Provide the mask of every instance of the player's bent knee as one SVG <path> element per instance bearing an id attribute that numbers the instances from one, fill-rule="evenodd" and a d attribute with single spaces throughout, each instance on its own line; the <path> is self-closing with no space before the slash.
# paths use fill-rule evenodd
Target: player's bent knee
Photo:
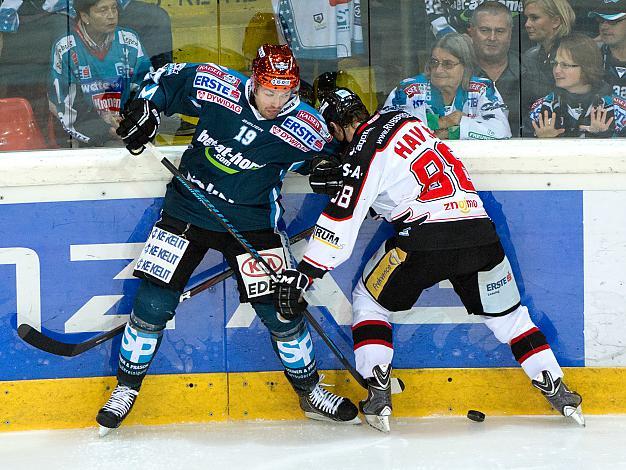
<path id="1" fill-rule="evenodd" d="M 133 307 L 133 316 L 138 327 L 145 329 L 140 323 L 153 326 L 147 330 L 157 331 L 151 328 L 159 327 L 162 331 L 168 321 L 174 317 L 176 308 L 180 301 L 180 292 L 166 287 L 159 286 L 146 280 L 142 280 L 136 296 Z"/>
<path id="2" fill-rule="evenodd" d="M 257 315 L 268 330 L 274 334 L 283 335 L 288 334 L 293 330 L 297 328 L 299 324 L 303 323 L 303 318 L 301 317 L 296 320 L 288 321 L 283 318 L 277 313 L 276 309 L 272 303 L 265 303 L 255 302 L 251 304 Z"/>
<path id="3" fill-rule="evenodd" d="M 510 343 L 512 340 L 536 327 L 530 317 L 527 307 L 519 305 L 515 310 L 505 315 L 497 317 L 485 317 L 485 324 L 494 334 L 501 343 Z"/>

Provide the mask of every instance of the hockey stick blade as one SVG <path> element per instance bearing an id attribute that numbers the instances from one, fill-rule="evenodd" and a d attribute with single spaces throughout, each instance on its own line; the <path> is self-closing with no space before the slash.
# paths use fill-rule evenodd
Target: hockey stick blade
<path id="1" fill-rule="evenodd" d="M 49 353 L 61 356 L 72 357 L 82 353 L 120 334 L 124 329 L 125 325 L 121 325 L 109 331 L 81 343 L 67 343 L 56 340 L 47 336 L 30 325 L 26 324 L 20 324 L 17 329 L 19 337 L 27 343 L 36 348 Z"/>

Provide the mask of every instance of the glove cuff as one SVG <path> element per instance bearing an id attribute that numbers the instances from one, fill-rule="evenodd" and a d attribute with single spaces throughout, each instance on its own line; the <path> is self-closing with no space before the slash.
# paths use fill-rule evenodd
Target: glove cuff
<path id="1" fill-rule="evenodd" d="M 311 279 L 311 283 L 316 279 L 320 279 L 324 276 L 327 271 L 316 267 L 310 264 L 303 260 L 298 265 L 297 270 L 305 275 Z"/>

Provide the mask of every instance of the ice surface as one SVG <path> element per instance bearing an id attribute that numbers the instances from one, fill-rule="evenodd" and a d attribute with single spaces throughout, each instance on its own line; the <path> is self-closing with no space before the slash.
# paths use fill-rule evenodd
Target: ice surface
<path id="1" fill-rule="evenodd" d="M 118 469 L 122 470 L 265 469 L 321 470 L 454 469 L 626 469 L 626 447 L 622 444 L 626 431 L 626 416 L 587 416 L 586 428 L 556 416 L 487 417 L 484 423 L 475 423 L 463 417 L 433 417 L 418 419 L 391 419 L 391 434 L 385 435 L 364 424 L 357 426 L 337 425 L 312 421 L 263 421 L 161 426 L 124 426 L 103 438 L 99 438 L 96 425 L 91 429 L 0 433 L 0 468 L 4 470 L 39 469 L 47 470 Z"/>

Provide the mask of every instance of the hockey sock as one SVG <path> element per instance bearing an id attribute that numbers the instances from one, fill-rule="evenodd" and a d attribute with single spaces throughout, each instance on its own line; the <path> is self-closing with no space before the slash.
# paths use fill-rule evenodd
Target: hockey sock
<path id="1" fill-rule="evenodd" d="M 139 390 L 154 356 L 161 342 L 163 334 L 163 327 L 148 324 L 131 315 L 131 319 L 127 325 L 123 335 L 120 350 L 117 377 L 118 381 L 121 385 L 125 385 L 134 389 Z"/>
<path id="2" fill-rule="evenodd" d="M 275 350 L 285 369 L 285 374 L 291 384 L 298 393 L 308 393 L 315 387 L 319 380 L 311 336 L 303 321 L 300 321 L 295 328 L 290 331 L 283 333 L 272 332 L 272 343 Z"/>
<path id="3" fill-rule="evenodd" d="M 355 362 L 358 372 L 365 378 L 373 377 L 373 368 L 379 364 L 391 364 L 393 356 L 392 328 L 389 322 L 382 320 L 377 320 L 370 319 L 357 322 L 352 328 L 352 332 L 354 343 Z M 363 317 L 364 312 L 360 312 L 359 318 Z M 373 312 L 371 316 L 376 316 Z"/>

